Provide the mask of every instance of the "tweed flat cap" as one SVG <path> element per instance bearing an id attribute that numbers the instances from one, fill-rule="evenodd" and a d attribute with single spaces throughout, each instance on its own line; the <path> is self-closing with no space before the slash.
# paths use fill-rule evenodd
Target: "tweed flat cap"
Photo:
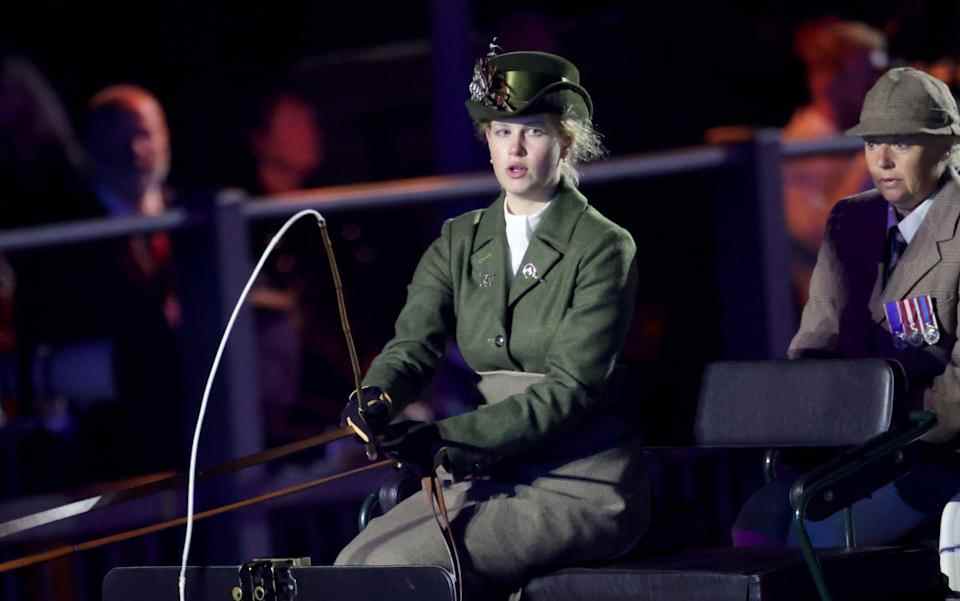
<path id="1" fill-rule="evenodd" d="M 960 136 L 960 117 L 955 99 L 947 85 L 940 80 L 922 71 L 907 67 L 892 69 L 883 74 L 865 96 L 858 125 L 846 131 L 847 135 L 870 136 L 923 134 L 936 135 Z"/>

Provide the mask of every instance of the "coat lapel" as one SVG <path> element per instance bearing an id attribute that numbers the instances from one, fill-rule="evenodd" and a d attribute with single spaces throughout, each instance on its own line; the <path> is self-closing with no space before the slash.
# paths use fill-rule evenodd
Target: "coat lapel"
<path id="1" fill-rule="evenodd" d="M 503 213 L 503 193 L 500 197 L 486 209 L 478 213 L 478 220 L 473 249 L 470 257 L 472 276 L 481 290 L 489 292 L 492 311 L 497 317 L 502 329 L 504 320 L 510 273 L 507 267 L 507 251 Z"/>
<path id="2" fill-rule="evenodd" d="M 871 299 L 871 311 L 875 321 L 881 324 L 886 318 L 883 305 L 884 300 L 904 299 L 908 297 L 923 277 L 929 273 L 942 259 L 941 245 L 953 239 L 956 234 L 956 227 L 960 212 L 960 184 L 952 177 L 938 192 L 934 204 L 924 219 L 914 238 L 907 247 L 890 279 L 880 293 Z"/>
<path id="3" fill-rule="evenodd" d="M 587 207 L 587 201 L 577 190 L 563 183 L 545 213 L 531 240 L 517 273 L 514 277 L 509 291 L 508 306 L 513 307 L 527 292 L 547 279 L 550 271 L 566 252 L 574 229 L 577 222 Z"/>
<path id="4" fill-rule="evenodd" d="M 542 281 L 553 266 L 561 258 L 561 253 L 541 238 L 536 237 L 531 240 L 520 267 L 511 284 L 508 303 L 511 307 L 531 289 Z"/>

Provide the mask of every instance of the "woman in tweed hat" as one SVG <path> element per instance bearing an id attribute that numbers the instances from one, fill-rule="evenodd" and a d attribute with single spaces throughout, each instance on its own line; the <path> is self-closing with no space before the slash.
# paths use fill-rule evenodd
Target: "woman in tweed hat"
<path id="1" fill-rule="evenodd" d="M 909 67 L 888 70 L 865 95 L 858 124 L 846 133 L 864 138 L 864 157 L 875 188 L 840 200 L 830 213 L 799 328 L 787 351 L 790 358 L 837 357 L 884 357 L 902 365 L 909 389 L 899 401 L 904 408 L 933 410 L 938 420 L 937 427 L 925 436 L 926 457 L 905 476 L 853 505 L 858 545 L 890 544 L 917 526 L 934 521 L 952 495 L 960 490 L 960 460 L 949 444 L 960 434 L 960 346 L 957 342 L 958 314 L 957 293 L 960 283 L 960 179 L 955 158 L 960 134 L 960 111 L 947 85 L 928 74 Z M 734 542 L 741 545 L 775 545 L 795 543 L 787 497 L 789 477 L 764 487 L 746 503 L 734 528 Z M 815 546 L 841 546 L 845 527 L 840 513 L 807 526 Z"/>

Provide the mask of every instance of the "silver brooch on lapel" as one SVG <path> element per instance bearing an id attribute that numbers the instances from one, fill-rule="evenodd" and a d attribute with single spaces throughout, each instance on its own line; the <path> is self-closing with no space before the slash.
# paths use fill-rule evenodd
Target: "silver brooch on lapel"
<path id="1" fill-rule="evenodd" d="M 537 279 L 537 270 L 536 266 L 532 263 L 526 263 L 522 268 L 521 272 L 525 279 Z"/>

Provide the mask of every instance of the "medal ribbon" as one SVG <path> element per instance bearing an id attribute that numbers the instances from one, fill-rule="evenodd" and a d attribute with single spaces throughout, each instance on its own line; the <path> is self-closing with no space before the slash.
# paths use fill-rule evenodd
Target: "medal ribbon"
<path id="1" fill-rule="evenodd" d="M 911 299 L 905 299 L 899 302 L 902 308 L 903 313 L 906 317 L 906 321 L 910 331 L 908 336 L 914 333 L 919 333 L 919 329 L 916 322 L 916 317 L 914 314 Z"/>
<path id="2" fill-rule="evenodd" d="M 888 320 L 891 328 L 891 332 L 896 339 L 903 339 L 905 335 L 898 301 L 891 301 L 884 304 Z"/>
<path id="3" fill-rule="evenodd" d="M 920 298 L 921 309 L 923 312 L 923 320 L 925 324 L 928 324 L 938 331 L 939 329 L 939 325 L 937 321 L 936 316 L 933 310 L 933 302 L 930 295 L 925 295 Z"/>
<path id="4" fill-rule="evenodd" d="M 924 339 L 928 344 L 933 345 L 937 343 L 940 339 L 940 332 L 935 313 L 933 310 L 933 302 L 930 295 L 923 295 L 915 299 L 922 322 L 923 334 Z"/>

